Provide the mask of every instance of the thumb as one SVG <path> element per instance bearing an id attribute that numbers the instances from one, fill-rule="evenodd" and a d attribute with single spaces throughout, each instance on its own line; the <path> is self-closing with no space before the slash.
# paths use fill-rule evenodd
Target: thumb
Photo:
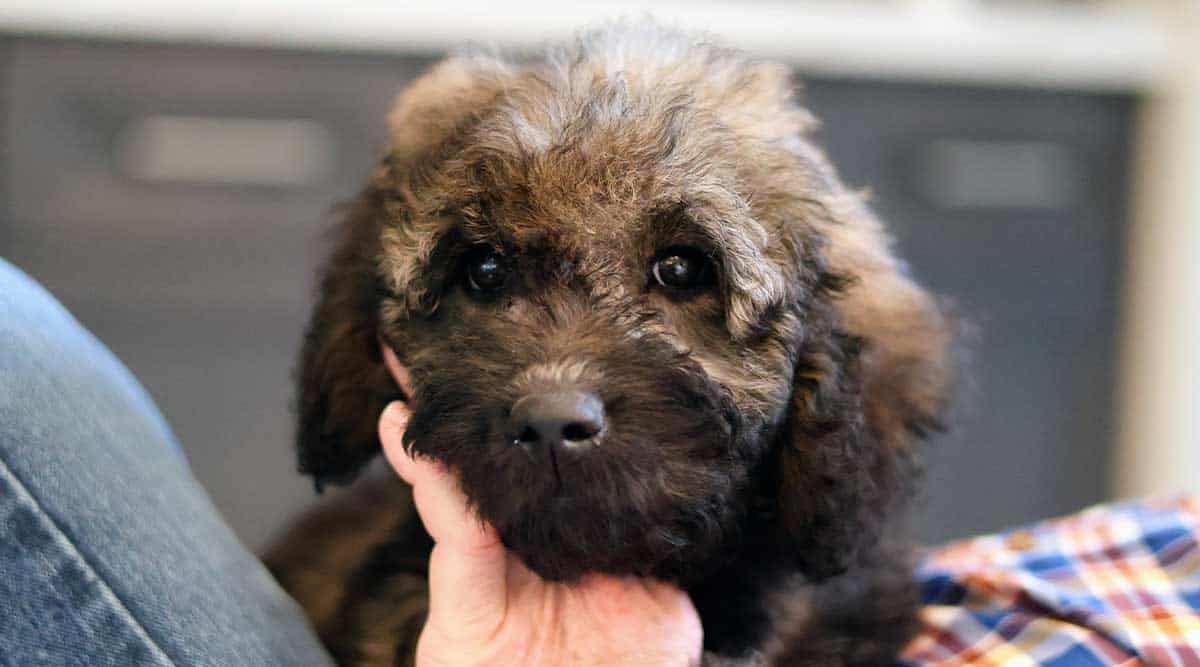
<path id="1" fill-rule="evenodd" d="M 380 419 L 379 429 L 385 455 L 391 466 L 413 487 L 413 497 L 422 522 L 435 543 L 429 564 L 430 610 L 427 625 L 456 634 L 480 632 L 490 634 L 503 619 L 507 594 L 507 553 L 494 529 L 472 511 L 454 476 L 441 463 L 426 457 L 411 456 L 402 443 L 409 414 L 403 403 L 393 402 L 387 406 Z"/>

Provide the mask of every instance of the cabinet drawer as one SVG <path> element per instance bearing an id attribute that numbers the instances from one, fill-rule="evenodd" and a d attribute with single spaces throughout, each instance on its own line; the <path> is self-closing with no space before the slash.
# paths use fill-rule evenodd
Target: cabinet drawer
<path id="1" fill-rule="evenodd" d="M 309 297 L 314 265 L 335 203 L 353 196 L 372 169 L 386 137 L 385 115 L 397 90 L 427 66 L 426 59 L 386 59 L 241 50 L 89 44 L 52 41 L 18 41 L 10 51 L 10 75 L 4 92 L 9 110 L 3 130 L 5 211 L 0 250 L 70 302 L 99 304 L 129 302 L 205 304 L 302 303 Z"/>
<path id="2" fill-rule="evenodd" d="M 244 225 L 313 226 L 334 197 L 350 194 L 368 172 L 386 134 L 384 119 L 393 94 L 427 65 L 423 59 L 379 60 L 286 53 L 147 46 L 96 45 L 51 41 L 21 41 L 11 52 L 11 77 L 8 83 L 9 110 L 3 143 L 9 156 L 4 166 L 10 200 L 9 224 L 18 233 L 47 226 L 74 229 L 89 227 L 115 233 L 154 236 L 198 227 L 208 230 L 235 229 Z"/>
<path id="3" fill-rule="evenodd" d="M 1130 127 L 1135 102 L 1128 97 L 1013 88 L 999 89 L 855 81 L 813 81 L 803 93 L 824 123 L 820 137 L 849 184 L 870 187 L 875 208 L 895 233 L 902 254 L 922 282 L 953 301 L 960 315 L 979 330 L 968 342 L 971 362 L 967 364 L 961 402 L 948 435 L 928 449 L 929 493 L 918 528 L 925 539 L 938 540 L 990 530 L 1072 510 L 1108 496 L 1104 472 L 1109 469 L 1115 348 Z"/>

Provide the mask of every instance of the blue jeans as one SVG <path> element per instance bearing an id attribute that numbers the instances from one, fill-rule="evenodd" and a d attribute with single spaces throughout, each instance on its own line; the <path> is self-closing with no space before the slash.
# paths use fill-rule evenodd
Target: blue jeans
<path id="1" fill-rule="evenodd" d="M 295 603 L 282 592 L 257 560 L 238 542 L 191 475 L 169 428 L 143 389 L 122 365 L 41 287 L 0 259 L 0 665 L 324 665 L 330 662 Z"/>

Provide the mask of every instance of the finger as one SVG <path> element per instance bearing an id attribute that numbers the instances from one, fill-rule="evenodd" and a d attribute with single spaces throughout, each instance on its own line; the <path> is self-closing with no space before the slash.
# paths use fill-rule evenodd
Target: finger
<path id="1" fill-rule="evenodd" d="M 385 365 L 396 382 L 404 393 L 406 398 L 410 401 L 414 395 L 414 391 L 410 373 L 407 368 L 400 363 L 392 347 L 381 340 L 380 344 Z"/>
<path id="2" fill-rule="evenodd" d="M 403 436 L 408 420 L 409 412 L 402 402 L 391 402 L 380 417 L 379 433 L 386 458 L 392 466 L 413 488 L 414 499 L 427 529 L 436 542 L 455 545 L 468 549 L 486 548 L 498 542 L 495 532 L 472 511 L 454 476 L 442 464 L 427 457 L 410 454 L 404 446 Z"/>
<path id="3" fill-rule="evenodd" d="M 387 406 L 380 420 L 379 431 L 386 458 L 393 467 L 413 488 L 413 497 L 422 522 L 436 544 L 430 559 L 430 619 L 440 627 L 449 629 L 456 627 L 465 632 L 490 632 L 503 618 L 507 589 L 506 577 L 507 554 L 494 529 L 472 511 L 454 476 L 441 464 L 428 458 L 411 456 L 403 445 L 403 435 L 409 413 L 402 403 L 394 402 Z"/>
<path id="4" fill-rule="evenodd" d="M 498 543 L 491 548 L 472 550 L 440 543 L 435 545 L 430 555 L 428 577 L 430 594 L 428 624 L 440 629 L 443 634 L 484 642 L 495 636 L 506 617 L 509 591 L 506 575 L 508 559 L 507 551 Z"/>
<path id="5" fill-rule="evenodd" d="M 415 485 L 417 475 L 423 472 L 406 453 L 403 438 L 411 414 L 405 404 L 399 401 L 393 401 L 387 405 L 381 415 L 378 427 L 380 439 L 385 457 L 389 463 L 403 479 L 411 485 Z"/>

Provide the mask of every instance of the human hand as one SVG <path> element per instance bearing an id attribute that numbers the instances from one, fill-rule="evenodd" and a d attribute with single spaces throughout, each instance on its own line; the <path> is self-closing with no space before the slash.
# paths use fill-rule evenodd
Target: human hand
<path id="1" fill-rule="evenodd" d="M 379 430 L 385 454 L 392 467 L 411 485 L 418 514 L 435 543 L 429 562 L 430 610 L 417 646 L 417 666 L 522 664 L 551 665 L 694 665 L 700 662 L 703 635 L 699 617 L 688 595 L 673 585 L 653 580 L 590 573 L 572 585 L 542 580 L 504 547 L 495 530 L 471 511 L 453 475 L 441 463 L 408 455 L 401 440 L 410 414 L 402 402 L 392 402 L 381 415 Z M 407 395 L 413 395 L 407 372 L 385 344 L 383 353 L 388 366 Z"/>

